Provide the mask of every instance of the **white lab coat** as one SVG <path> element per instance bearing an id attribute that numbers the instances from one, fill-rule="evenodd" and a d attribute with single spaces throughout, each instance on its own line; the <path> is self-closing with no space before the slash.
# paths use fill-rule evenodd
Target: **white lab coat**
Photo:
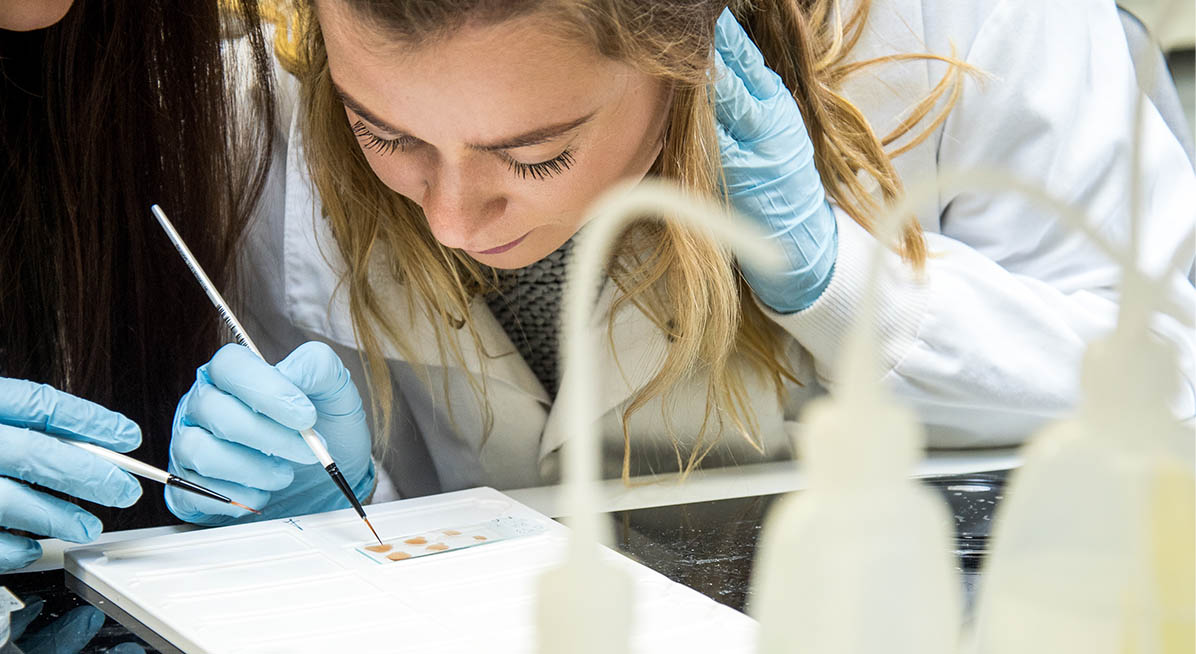
<path id="1" fill-rule="evenodd" d="M 1073 408 L 1079 396 L 1078 369 L 1085 343 L 1109 330 L 1115 321 L 1118 269 L 1089 242 L 1063 225 L 1055 215 L 1015 194 L 944 193 L 917 213 L 932 253 L 922 280 L 908 271 L 883 287 L 880 313 L 881 365 L 887 385 L 919 412 L 934 447 L 984 447 L 1019 443 L 1045 422 Z M 992 76 L 985 82 L 969 80 L 949 118 L 928 140 L 893 161 L 907 186 L 961 166 L 999 167 L 1045 185 L 1050 192 L 1081 209 L 1107 238 L 1124 242 L 1128 228 L 1128 172 L 1136 78 L 1112 0 L 877 0 L 853 60 L 927 50 L 956 55 Z M 403 496 L 485 484 L 506 489 L 552 482 L 559 448 L 569 439 L 562 417 L 482 300 L 476 300 L 472 316 L 489 352 L 506 354 L 488 361 L 486 385 L 494 419 L 492 433 L 483 437 L 482 411 L 465 377 L 479 372 L 481 355 L 461 332 L 466 368 L 441 367 L 428 320 L 406 316 L 418 359 L 410 362 L 389 351 L 395 383 L 395 417 L 384 466 Z M 258 220 L 249 235 L 243 278 L 249 311 L 269 355 L 279 358 L 304 339 L 333 343 L 366 393 L 340 273 L 345 269 L 318 210 L 302 160 L 301 144 L 287 106 L 283 125 L 291 124 Z M 786 387 L 786 401 L 779 407 L 771 388 L 755 381 L 750 391 L 765 451 L 758 453 L 733 434 L 711 455 L 710 462 L 756 461 L 791 455 L 785 424 L 800 419 L 802 404 L 835 384 L 835 363 L 864 288 L 870 235 L 836 209 L 840 242 L 835 274 L 823 296 L 806 311 L 770 317 L 791 336 L 790 349 L 804 385 Z M 1160 266 L 1196 219 L 1196 178 L 1183 150 L 1153 109 L 1148 109 L 1143 137 L 1144 201 L 1141 253 L 1152 266 Z M 622 313 L 598 354 L 597 401 L 606 453 L 615 464 L 623 454 L 622 407 L 655 370 L 667 342 L 646 317 L 633 308 Z M 878 135 L 887 134 L 942 76 L 947 67 L 939 62 L 915 61 L 874 66 L 850 79 L 844 92 L 868 117 Z M 631 442 L 638 470 L 676 471 L 670 432 L 686 443 L 698 432 L 705 399 L 704 379 L 692 379 L 663 416 L 659 401 L 640 410 L 631 421 Z M 1186 387 L 1174 401 L 1177 414 L 1192 415 L 1193 336 L 1175 321 L 1160 317 L 1156 328 L 1179 346 Z M 1186 277 L 1175 281 L 1175 299 L 1189 314 L 1196 309 L 1196 294 Z M 592 328 L 604 332 L 614 286 L 606 284 Z M 406 289 L 389 283 L 379 290 L 401 317 Z M 283 92 L 293 94 L 293 80 L 282 81 Z"/>

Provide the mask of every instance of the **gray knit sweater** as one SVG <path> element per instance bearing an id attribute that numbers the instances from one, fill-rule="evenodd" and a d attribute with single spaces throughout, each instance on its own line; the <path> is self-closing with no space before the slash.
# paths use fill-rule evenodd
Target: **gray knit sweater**
<path id="1" fill-rule="evenodd" d="M 559 342 L 561 301 L 567 268 L 574 241 L 569 240 L 557 250 L 540 260 L 524 268 L 511 270 L 496 270 L 499 280 L 498 289 L 486 295 L 485 300 L 496 318 L 550 396 L 554 398 L 559 386 L 560 366 Z"/>

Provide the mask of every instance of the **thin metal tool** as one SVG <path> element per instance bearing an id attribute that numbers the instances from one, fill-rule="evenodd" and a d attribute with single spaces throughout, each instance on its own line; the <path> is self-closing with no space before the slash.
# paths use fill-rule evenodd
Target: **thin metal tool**
<path id="1" fill-rule="evenodd" d="M 205 497 L 238 507 L 254 513 L 261 512 L 196 483 L 192 482 L 128 456 L 94 444 L 53 436 L 60 442 L 71 445 L 89 452 L 132 474 Z"/>
<path id="2" fill-rule="evenodd" d="M 227 303 L 206 274 L 159 205 L 155 204 L 150 207 L 153 214 L 202 287 L 238 341 L 257 356 L 265 360 L 260 351 L 252 341 Z M 315 431 L 309 428 L 299 432 L 303 439 L 340 490 L 345 496 L 381 545 L 382 541 L 370 523 L 362 506 Z"/>

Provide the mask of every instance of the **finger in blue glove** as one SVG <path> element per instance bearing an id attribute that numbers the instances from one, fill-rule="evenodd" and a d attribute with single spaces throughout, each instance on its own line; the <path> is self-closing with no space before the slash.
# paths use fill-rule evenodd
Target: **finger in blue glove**
<path id="1" fill-rule="evenodd" d="M 371 455 L 372 441 L 361 397 L 347 370 L 333 349 L 324 343 L 310 342 L 300 346 L 276 366 L 278 370 L 306 394 L 319 413 L 314 430 L 326 439 L 330 453 L 359 500 L 363 500 L 372 492 L 376 473 Z M 288 493 L 291 498 L 303 500 L 311 510 L 326 510 L 349 507 L 348 501 L 331 483 L 321 465 L 297 467 L 296 479 Z M 310 490 L 299 492 L 305 485 L 310 485 Z"/>
<path id="2" fill-rule="evenodd" d="M 313 417 L 310 422 L 302 427 L 292 428 L 278 422 L 265 413 L 247 404 L 240 399 L 201 378 L 192 388 L 181 419 L 184 425 L 202 426 L 218 439 L 231 443 L 238 443 L 258 452 L 301 464 L 314 463 L 318 460 L 296 430 L 309 427 L 315 423 L 315 410 L 311 411 Z M 278 372 L 271 367 L 270 377 L 279 377 Z"/>
<path id="3" fill-rule="evenodd" d="M 143 490 L 135 478 L 111 463 L 81 449 L 34 431 L 0 424 L 0 475 L 32 483 L 106 506 L 127 507 L 136 502 Z"/>
<path id="4" fill-rule="evenodd" d="M 0 531 L 0 574 L 23 568 L 37 561 L 42 556 L 42 548 L 38 542 L 30 538 Z"/>
<path id="5" fill-rule="evenodd" d="M 200 368 L 199 375 L 222 391 L 236 398 L 249 407 L 282 425 L 296 431 L 312 427 L 317 419 L 317 411 L 305 394 L 274 367 L 267 363 L 247 348 L 236 344 L 230 344 L 221 348 L 209 362 Z"/>
<path id="6" fill-rule="evenodd" d="M 0 423 L 41 431 L 103 446 L 118 452 L 129 452 L 141 444 L 141 428 L 124 416 L 93 403 L 45 385 L 23 380 L 0 377 Z"/>
<path id="7" fill-rule="evenodd" d="M 0 523 L 8 529 L 18 530 L 77 543 L 91 542 L 102 533 L 102 525 L 99 519 L 76 505 L 38 491 L 10 479 L 0 478 Z"/>
<path id="8" fill-rule="evenodd" d="M 173 488 L 168 486 L 164 491 L 167 508 L 177 517 L 185 522 L 208 526 L 219 526 L 238 521 L 249 521 L 261 516 L 235 506 Z M 260 508 L 270 506 L 272 496 L 271 492 L 236 483 L 208 477 L 172 464 L 170 472 L 210 489 L 248 507 Z"/>

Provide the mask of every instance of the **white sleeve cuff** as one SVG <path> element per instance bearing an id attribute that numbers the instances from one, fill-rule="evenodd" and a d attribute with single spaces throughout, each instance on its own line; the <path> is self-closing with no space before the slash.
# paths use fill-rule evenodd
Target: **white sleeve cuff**
<path id="1" fill-rule="evenodd" d="M 372 461 L 376 471 L 375 482 L 375 486 L 367 503 L 375 504 L 397 500 L 400 496 L 394 484 L 385 468 L 378 459 L 372 457 Z"/>
<path id="2" fill-rule="evenodd" d="M 832 380 L 839 353 L 861 305 L 869 279 L 873 250 L 879 244 L 875 238 L 838 207 L 833 207 L 838 225 L 839 249 L 831 281 L 820 297 L 808 308 L 792 314 L 779 314 L 757 301 L 762 310 L 789 333 L 814 356 L 821 378 Z M 887 373 L 899 363 L 915 340 L 927 305 L 927 284 L 919 279 L 911 266 L 894 253 L 886 251 L 884 258 L 888 272 L 880 281 L 877 319 L 882 374 Z"/>

